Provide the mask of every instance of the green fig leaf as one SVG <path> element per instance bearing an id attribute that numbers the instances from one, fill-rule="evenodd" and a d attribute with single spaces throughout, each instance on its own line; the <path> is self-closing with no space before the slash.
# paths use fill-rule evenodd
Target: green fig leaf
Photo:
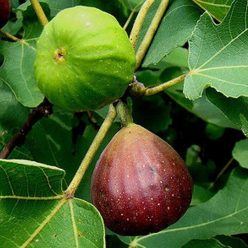
<path id="1" fill-rule="evenodd" d="M 207 97 L 211 103 L 212 103 L 221 110 L 224 114 L 233 124 L 235 128 L 240 129 L 247 137 L 248 135 L 248 115 L 247 111 L 248 105 L 248 98 L 246 97 L 240 97 L 236 99 L 231 98 L 227 98 L 221 94 L 217 93 L 216 91 L 212 89 L 208 89 L 206 93 Z"/>
<path id="2" fill-rule="evenodd" d="M 65 173 L 62 169 L 30 161 L 22 160 L 0 160 L 0 234 L 1 232 L 0 240 L 1 246 L 10 248 L 19 247 L 72 247 L 84 247 L 88 248 L 95 247 L 105 247 L 104 234 L 104 227 L 102 219 L 97 210 L 89 203 L 79 199 L 68 199 L 64 197 L 62 189 L 62 183 L 64 179 Z"/>
<path id="3" fill-rule="evenodd" d="M 166 92 L 173 100 L 186 109 L 205 121 L 219 126 L 222 127 L 238 128 L 238 127 L 233 121 L 229 119 L 228 115 L 220 108 L 213 103 L 213 102 L 208 99 L 208 95 L 204 94 L 203 94 L 201 98 L 191 101 L 185 98 L 183 94 L 182 89 L 176 88 L 172 89 L 172 88 Z"/>
<path id="4" fill-rule="evenodd" d="M 193 100 L 199 98 L 206 87 L 212 87 L 226 96 L 231 97 L 248 96 L 248 87 L 247 83 L 248 71 L 248 45 L 246 41 L 247 39 L 247 22 L 248 16 L 247 9 L 248 1 L 238 0 L 233 3 L 233 4 L 227 16 L 220 25 L 216 25 L 207 13 L 203 14 L 198 22 L 191 39 L 189 43 L 190 47 L 189 54 L 189 67 L 190 71 L 185 80 L 184 87 L 184 93 L 186 97 Z"/>
<path id="5" fill-rule="evenodd" d="M 228 246 L 228 248 L 230 247 L 247 248 L 248 248 L 248 244 L 247 244 L 241 239 L 237 237 L 221 235 L 217 235 L 219 236 L 214 237 L 218 240 L 223 244 Z"/>
<path id="6" fill-rule="evenodd" d="M 189 39 L 198 19 L 199 19 L 201 13 L 198 7 L 190 0 L 180 0 L 178 1 L 173 1 L 161 23 L 157 31 L 152 43 L 150 47 L 143 63 L 143 66 L 147 66 L 150 64 L 155 64 L 159 62 L 162 58 L 166 56 L 175 48 L 184 45 L 188 39 Z"/>
<path id="7" fill-rule="evenodd" d="M 209 190 L 201 186 L 199 186 L 195 184 L 194 187 L 192 199 L 191 204 L 193 206 L 198 205 L 204 202 L 205 202 L 210 199 L 213 195 L 213 193 Z"/>
<path id="8" fill-rule="evenodd" d="M 230 8 L 233 1 L 231 0 L 193 0 L 196 4 L 197 4 L 203 9 L 207 11 L 216 19 L 220 21 L 222 21 L 228 12 Z"/>
<path id="9" fill-rule="evenodd" d="M 2 132 L 2 135 L 0 135 L 1 138 L 7 133 L 11 131 L 12 128 L 20 127 L 22 125 L 26 118 L 28 113 L 28 110 L 23 107 L 16 99 L 13 94 L 8 87 L 8 86 L 1 82 L 0 83 L 0 132 Z M 18 113 L 18 115 L 15 114 Z"/>
<path id="10" fill-rule="evenodd" d="M 34 77 L 33 69 L 33 65 L 35 54 L 35 47 L 33 46 L 33 42 L 31 42 L 24 40 L 16 42 L 2 42 L 0 48 L 0 52 L 4 57 L 4 61 L 0 69 L 0 82 L 8 86 L 16 98 L 18 102 L 27 107 L 34 107 L 38 105 L 43 100 L 43 96 L 37 86 Z"/>
<path id="11" fill-rule="evenodd" d="M 238 129 L 240 125 L 237 125 L 236 121 L 234 122 L 226 112 L 220 106 L 210 99 L 209 100 L 209 96 L 208 92 L 212 92 L 216 93 L 215 91 L 211 89 L 207 90 L 207 95 L 204 91 L 203 96 L 193 101 L 192 101 L 186 98 L 185 97 L 183 93 L 183 87 L 182 83 L 172 87 L 166 90 L 166 94 L 167 94 L 178 104 L 190 112 L 194 114 L 205 121 L 216 125 L 222 127 L 227 127 L 234 128 Z M 224 102 L 228 99 L 223 96 L 223 99 L 221 98 Z M 179 77 L 179 74 L 175 75 Z M 168 80 L 171 79 L 170 77 Z M 220 103 L 221 105 L 221 100 Z M 224 103 L 223 106 L 224 108 Z"/>
<path id="12" fill-rule="evenodd" d="M 83 155 L 82 151 L 80 156 L 77 154 L 73 154 L 72 129 L 71 125 L 72 119 L 72 115 L 68 113 L 58 113 L 55 109 L 55 113 L 49 118 L 45 118 L 40 121 L 33 127 L 27 138 L 25 143 L 25 147 L 30 151 L 33 156 L 34 160 L 42 163 L 54 165 L 64 169 L 67 171 L 67 167 L 73 169 L 73 173 L 66 174 L 66 179 L 70 180 L 69 175 L 72 176 L 76 169 L 75 167 L 80 164 Z"/>
<path id="13" fill-rule="evenodd" d="M 70 126 L 70 124 L 79 120 L 73 119 L 73 114 L 60 111 L 54 107 L 54 113 L 48 118 L 43 119 L 36 124 L 28 135 L 25 143 L 22 147 L 29 151 L 32 157 L 32 159 L 41 163 L 53 165 L 61 168 L 66 171 L 64 182 L 65 186 L 69 184 L 77 170 L 80 163 L 87 151 L 97 132 L 97 129 L 93 126 L 82 122 L 80 125 L 86 125 L 82 130 L 82 134 L 77 134 L 77 137 L 73 139 L 72 137 L 75 130 Z M 119 125 L 116 124 L 111 127 L 103 142 L 94 158 L 85 175 L 80 186 L 76 192 L 76 196 L 85 200 L 90 201 L 90 187 L 91 175 L 97 160 L 99 157 L 102 151 L 113 136 L 119 129 Z M 23 152 L 22 158 L 26 158 L 28 152 Z"/>
<path id="14" fill-rule="evenodd" d="M 59 1 L 55 0 L 49 0 L 49 4 L 51 11 L 51 16 L 54 16 L 59 12 L 64 9 L 75 6 L 79 5 L 95 7 L 110 13 L 116 16 L 119 19 L 124 13 L 126 16 L 126 8 L 129 7 L 129 9 L 133 9 L 137 4 L 136 2 L 140 2 L 142 0 L 137 0 L 125 1 L 127 0 L 119 1 L 121 0 L 108 2 L 108 4 L 101 0 L 94 0 L 96 1 L 88 0 L 72 0 L 74 1 L 62 0 Z"/>
<path id="15" fill-rule="evenodd" d="M 157 233 L 153 233 L 145 236 L 135 237 L 130 242 L 130 237 L 121 237 L 122 241 L 127 243 L 134 247 L 138 246 L 150 248 L 154 247 L 161 248 L 165 246 L 165 245 L 171 248 L 176 248 L 181 247 L 191 240 L 194 239 L 208 239 L 220 234 L 229 235 L 248 232 L 248 222 L 246 217 L 248 213 L 248 191 L 246 190 L 248 181 L 247 180 L 248 174 L 247 170 L 239 168 L 232 172 L 226 186 L 208 201 L 206 202 L 190 208 L 182 218 L 175 224 Z"/>
<path id="16" fill-rule="evenodd" d="M 118 0 L 127 6 L 130 10 L 137 10 L 138 12 L 139 8 L 140 7 L 141 7 L 145 0 Z"/>
<path id="17" fill-rule="evenodd" d="M 208 94 L 203 93 L 202 97 L 193 101 L 186 98 L 183 93 L 183 84 L 178 84 L 174 86 L 169 88 L 164 92 L 168 95 L 178 104 L 190 112 L 194 114 L 205 121 L 216 125 L 222 127 L 238 128 L 238 126 L 231 120 L 229 118 L 222 109 L 215 105 L 216 104 L 208 99 Z M 162 63 L 164 67 L 169 67 L 164 70 L 160 76 L 160 80 L 163 82 L 170 80 L 183 74 L 186 67 L 187 67 L 188 53 L 186 49 L 180 48 L 176 48 L 164 59 L 158 64 L 158 68 Z M 172 66 L 178 66 L 176 67 L 170 67 Z"/>
<path id="18" fill-rule="evenodd" d="M 219 248 L 228 248 L 228 247 L 220 243 L 218 240 L 214 239 L 210 239 L 208 240 L 193 240 L 188 243 L 188 244 L 183 246 L 183 248 L 202 248 L 204 245 L 204 247 Z"/>
<path id="19" fill-rule="evenodd" d="M 43 26 L 39 21 L 36 14 L 31 5 L 31 3 L 30 1 L 26 1 L 26 2 L 20 5 L 17 9 L 18 12 L 20 12 L 18 15 L 21 13 L 22 17 L 22 23 L 24 31 L 23 34 L 23 39 L 28 40 L 33 39 L 37 39 L 40 35 L 44 27 Z M 47 0 L 43 0 L 39 1 L 44 12 L 48 19 L 50 19 L 50 10 L 48 6 Z"/>
<path id="20" fill-rule="evenodd" d="M 234 148 L 232 152 L 233 158 L 238 161 L 241 167 L 248 169 L 248 139 L 244 139 L 246 140 L 241 140 L 236 143 Z"/>

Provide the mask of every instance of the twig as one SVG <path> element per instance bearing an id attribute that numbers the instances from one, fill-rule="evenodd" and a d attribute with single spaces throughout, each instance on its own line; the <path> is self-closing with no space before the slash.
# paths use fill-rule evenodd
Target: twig
<path id="1" fill-rule="evenodd" d="M 137 16 L 130 34 L 130 40 L 134 48 L 135 48 L 137 42 L 138 36 L 142 27 L 144 20 L 147 15 L 148 12 L 150 8 L 154 2 L 156 0 L 146 0 L 142 6 Z"/>
<path id="2" fill-rule="evenodd" d="M 208 188 L 209 189 L 211 189 L 216 183 L 219 179 L 226 171 L 232 163 L 234 160 L 232 157 L 221 170 L 216 177 L 215 181 L 210 184 Z"/>
<path id="3" fill-rule="evenodd" d="M 40 105 L 33 109 L 31 113 L 29 115 L 27 120 L 21 128 L 10 140 L 4 147 L 3 149 L 0 153 L 0 158 L 3 159 L 7 158 L 16 146 L 21 146 L 24 142 L 27 135 L 30 131 L 35 123 L 41 119 L 42 117 L 49 116 L 52 112 L 52 104 L 48 102 L 49 101 L 45 99 Z"/>
<path id="4" fill-rule="evenodd" d="M 148 96 L 156 94 L 161 92 L 168 88 L 169 88 L 183 81 L 187 75 L 188 74 L 183 74 L 178 77 L 163 83 L 157 86 L 151 87 L 146 87 L 141 83 L 137 81 L 135 81 L 131 84 L 130 85 L 130 94 L 135 95 L 141 95 Z"/>
<path id="5" fill-rule="evenodd" d="M 161 2 L 153 19 L 138 49 L 136 53 L 136 69 L 139 68 L 140 65 L 149 47 L 162 18 L 167 7 L 169 3 L 169 0 L 161 0 Z"/>
<path id="6" fill-rule="evenodd" d="M 112 124 L 116 116 L 116 111 L 114 106 L 110 105 L 108 114 L 107 115 L 97 134 L 94 139 L 89 148 L 78 169 L 75 175 L 67 189 L 65 193 L 67 198 L 72 198 L 74 195 L 83 177 L 93 158 L 108 131 Z"/>
<path id="7" fill-rule="evenodd" d="M 39 0 L 30 0 L 33 8 L 36 13 L 37 16 L 41 24 L 44 26 L 48 23 L 48 20 L 39 2 Z"/>
<path id="8" fill-rule="evenodd" d="M 134 15 L 138 8 L 141 4 L 142 3 L 138 3 L 132 10 L 130 14 L 123 27 L 124 30 L 127 28 L 131 21 Z"/>
<path id="9" fill-rule="evenodd" d="M 125 23 L 123 27 L 124 30 L 126 30 L 132 19 L 134 15 L 135 11 L 135 9 L 133 9 Z"/>

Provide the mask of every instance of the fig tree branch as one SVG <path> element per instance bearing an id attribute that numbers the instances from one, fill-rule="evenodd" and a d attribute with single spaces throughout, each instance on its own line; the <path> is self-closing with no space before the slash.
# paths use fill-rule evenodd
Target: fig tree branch
<path id="1" fill-rule="evenodd" d="M 75 175 L 67 189 L 65 193 L 66 197 L 68 198 L 72 198 L 80 183 L 86 171 L 95 155 L 95 154 L 111 126 L 116 116 L 116 111 L 115 107 L 111 104 L 109 108 L 109 111 L 97 134 L 94 139 L 89 148 L 78 169 Z"/>
<path id="2" fill-rule="evenodd" d="M 183 82 L 183 81 L 187 75 L 188 74 L 183 74 L 179 76 L 178 77 L 168 81 L 160 84 L 160 85 L 152 87 L 146 87 L 141 83 L 137 81 L 134 81 L 130 86 L 130 94 L 133 95 L 142 95 L 147 96 L 154 95 L 163 91 L 179 83 Z"/>
<path id="3" fill-rule="evenodd" d="M 36 13 L 37 16 L 41 24 L 44 26 L 48 23 L 48 20 L 40 4 L 39 0 L 30 0 L 33 8 Z"/>
<path id="4" fill-rule="evenodd" d="M 142 27 L 144 20 L 147 15 L 148 12 L 150 8 L 154 2 L 156 0 L 146 0 L 142 6 L 137 16 L 130 34 L 130 40 L 134 48 L 135 48 L 137 42 L 138 36 Z"/>
<path id="5" fill-rule="evenodd" d="M 0 158 L 3 159 L 7 158 L 16 146 L 21 146 L 24 142 L 27 135 L 30 131 L 35 123 L 39 121 L 42 117 L 49 116 L 52 112 L 52 104 L 48 102 L 49 101 L 45 99 L 40 105 L 33 109 L 31 113 L 29 115 L 27 120 L 23 125 L 19 131 L 14 135 L 4 147 L 2 151 L 0 153 Z"/>
<path id="6" fill-rule="evenodd" d="M 136 69 L 139 67 L 146 53 L 157 30 L 161 20 L 169 3 L 169 0 L 162 0 L 151 23 L 136 53 Z"/>

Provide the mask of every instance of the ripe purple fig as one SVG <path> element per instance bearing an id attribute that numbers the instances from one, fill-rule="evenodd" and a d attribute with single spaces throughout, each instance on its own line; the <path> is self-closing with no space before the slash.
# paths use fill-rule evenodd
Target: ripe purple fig
<path id="1" fill-rule="evenodd" d="M 190 205 L 192 194 L 192 179 L 183 161 L 176 151 L 166 142 L 141 126 L 131 123 L 118 132 L 107 146 L 101 155 L 98 161 L 92 177 L 91 190 L 93 204 L 97 207 L 104 219 L 106 226 L 113 231 L 122 235 L 144 235 L 153 232 L 159 231 L 174 223 L 183 215 Z"/>
<path id="2" fill-rule="evenodd" d="M 10 14 L 10 0 L 0 0 L 0 28 L 6 24 L 9 18 Z"/>

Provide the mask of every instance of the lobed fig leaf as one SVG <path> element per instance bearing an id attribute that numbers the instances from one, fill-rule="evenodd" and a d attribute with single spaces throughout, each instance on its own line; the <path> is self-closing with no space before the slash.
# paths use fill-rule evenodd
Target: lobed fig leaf
<path id="1" fill-rule="evenodd" d="M 37 43 L 37 53 L 35 63 L 35 74 L 38 86 L 43 93 L 53 104 L 70 111 L 76 111 L 93 110 L 98 109 L 122 96 L 133 78 L 135 63 L 135 57 L 134 50 L 130 42 L 126 33 L 113 16 L 96 8 L 81 6 L 77 6 L 62 10 L 46 25 Z"/>
<path id="2" fill-rule="evenodd" d="M 0 28 L 4 26 L 7 22 L 10 16 L 11 7 L 10 0 L 0 0 Z"/>
<path id="3" fill-rule="evenodd" d="M 188 208 L 191 201 L 192 193 L 192 179 L 182 159 L 174 149 L 162 139 L 139 125 L 133 124 L 129 124 L 128 126 L 121 129 L 113 138 L 101 155 L 98 161 L 92 177 L 91 192 L 93 203 L 98 209 L 102 215 L 106 225 L 110 229 L 115 232 L 122 235 L 142 235 L 159 231 L 176 222 L 185 212 Z"/>

